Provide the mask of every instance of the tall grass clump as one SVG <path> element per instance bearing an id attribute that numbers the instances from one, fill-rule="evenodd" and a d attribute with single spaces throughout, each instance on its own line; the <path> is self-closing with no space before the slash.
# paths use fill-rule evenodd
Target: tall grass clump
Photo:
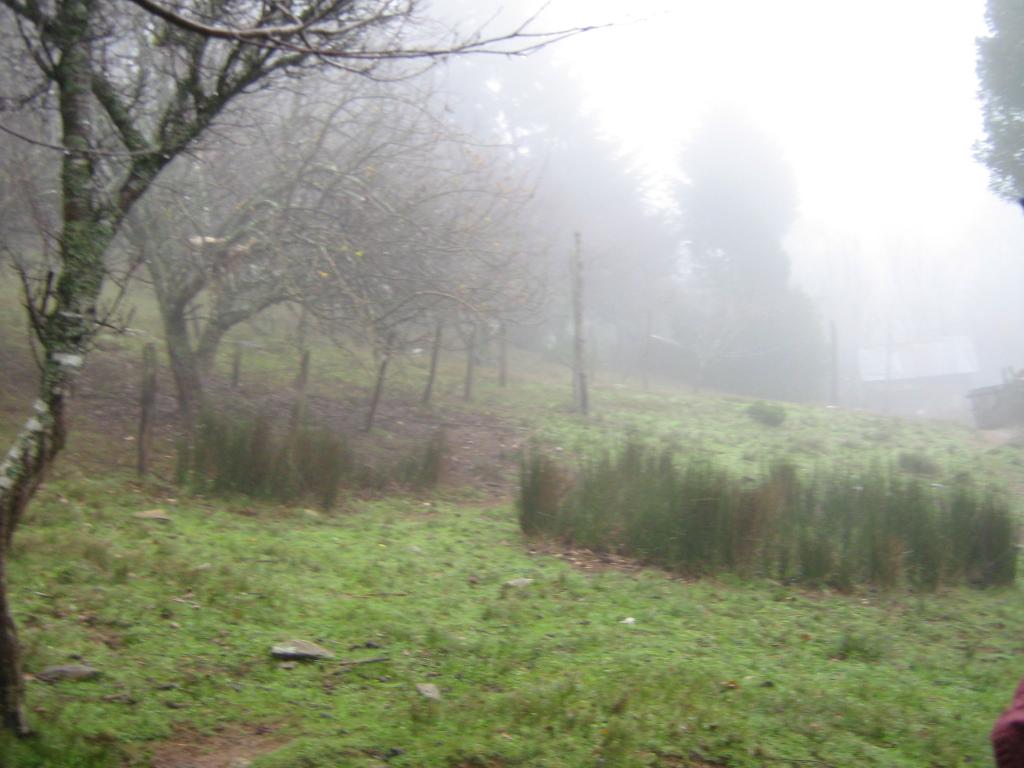
<path id="1" fill-rule="evenodd" d="M 558 528 L 557 519 L 565 485 L 565 478 L 561 469 L 555 461 L 539 450 L 534 449 L 523 453 L 520 462 L 520 478 L 517 508 L 520 526 L 524 533 L 530 535 L 555 532 Z"/>
<path id="2" fill-rule="evenodd" d="M 779 426 L 785 422 L 787 414 L 785 408 L 780 404 L 763 401 L 755 401 L 746 408 L 746 412 L 750 418 L 764 425 L 773 427 Z"/>
<path id="3" fill-rule="evenodd" d="M 352 461 L 344 440 L 338 436 L 321 429 L 301 428 L 286 436 L 275 435 L 268 418 L 262 415 L 255 418 L 206 412 L 201 415 L 192 444 L 179 452 L 177 477 L 201 491 L 217 494 L 238 493 L 254 497 L 288 501 L 304 497 L 314 498 L 328 510 L 336 500 L 340 483 L 350 472 Z"/>
<path id="4" fill-rule="evenodd" d="M 448 451 L 446 431 L 438 428 L 424 446 L 399 462 L 393 475 L 398 484 L 411 489 L 422 490 L 435 487 L 441 482 L 445 468 L 445 459 Z"/>
<path id="5" fill-rule="evenodd" d="M 444 430 L 437 430 L 425 445 L 413 447 L 407 455 L 391 462 L 374 464 L 358 463 L 343 437 L 323 429 L 304 426 L 290 431 L 276 430 L 265 414 L 254 417 L 206 411 L 201 415 L 193 440 L 179 443 L 175 474 L 179 485 L 189 485 L 201 492 L 219 495 L 234 493 L 285 502 L 306 498 L 315 500 L 327 510 L 334 506 L 341 488 L 380 493 L 395 489 L 423 490 L 437 486 L 444 474 L 447 442 Z"/>
<path id="6" fill-rule="evenodd" d="M 660 451 L 632 442 L 618 452 L 591 460 L 580 467 L 570 488 L 566 482 L 567 474 L 548 457 L 536 450 L 522 461 L 519 506 L 520 524 L 525 533 L 550 535 L 574 546 L 631 555 L 650 563 L 695 575 L 727 572 L 778 579 L 783 582 L 848 588 L 858 584 L 931 590 L 943 584 L 966 583 L 982 586 L 1009 584 L 1014 580 L 1017 554 L 1015 525 L 1007 502 L 995 493 L 977 491 L 968 477 L 957 478 L 951 488 L 929 486 L 888 467 L 875 466 L 854 474 L 837 470 L 804 475 L 785 461 L 767 467 L 758 480 L 740 479 L 705 457 L 691 456 L 679 462 L 670 449 Z"/>

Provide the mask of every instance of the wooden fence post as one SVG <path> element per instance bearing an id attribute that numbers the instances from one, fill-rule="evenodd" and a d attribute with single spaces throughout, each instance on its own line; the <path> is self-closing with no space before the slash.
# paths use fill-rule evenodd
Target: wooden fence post
<path id="1" fill-rule="evenodd" d="M 473 388 L 475 369 L 477 350 L 477 324 L 474 322 L 471 328 L 467 342 L 467 354 L 465 375 L 464 380 L 463 399 L 466 401 L 471 401 L 473 396 Z"/>
<path id="2" fill-rule="evenodd" d="M 507 387 L 508 381 L 507 349 L 507 325 L 503 319 L 499 326 L 499 387 L 503 388 Z"/>
<path id="3" fill-rule="evenodd" d="M 385 342 L 385 348 L 381 359 L 377 377 L 368 412 L 364 428 L 364 432 L 370 432 L 372 428 L 382 393 L 389 363 L 396 341 L 396 333 L 392 332 L 387 338 Z"/>
<path id="4" fill-rule="evenodd" d="M 589 414 L 589 397 L 588 393 L 584 347 L 584 293 L 583 278 L 584 264 L 580 232 L 574 235 L 575 247 L 570 264 L 571 270 L 573 317 L 573 393 L 578 410 L 584 415 Z"/>
<path id="5" fill-rule="evenodd" d="M 232 363 L 231 388 L 236 390 L 239 386 L 243 351 L 243 342 L 238 341 L 235 346 Z"/>
<path id="6" fill-rule="evenodd" d="M 143 350 L 143 372 L 140 402 L 140 419 L 137 440 L 137 471 L 141 477 L 149 471 L 149 455 L 151 446 L 153 425 L 155 418 L 155 406 L 157 390 L 157 356 L 155 343 L 148 343 Z"/>
<path id="7" fill-rule="evenodd" d="M 296 392 L 289 425 L 289 443 L 295 439 L 305 418 L 306 404 L 306 392 L 310 360 L 310 350 L 305 350 L 302 354 L 300 368 L 295 384 Z"/>
<path id="8" fill-rule="evenodd" d="M 427 382 L 423 393 L 422 400 L 422 405 L 429 405 L 431 401 L 437 371 L 443 336 L 443 322 L 438 321 L 435 328 L 435 332 L 432 346 L 430 366 Z"/>

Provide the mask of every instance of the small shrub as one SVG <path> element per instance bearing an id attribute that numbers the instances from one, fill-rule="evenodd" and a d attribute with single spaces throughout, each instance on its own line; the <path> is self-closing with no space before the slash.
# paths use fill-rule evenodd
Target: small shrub
<path id="1" fill-rule="evenodd" d="M 1013 515 L 1006 499 L 992 492 L 980 495 L 968 477 L 959 483 L 949 504 L 949 523 L 953 568 L 958 575 L 968 582 L 980 586 L 1003 586 L 1012 584 L 1015 579 L 1018 554 L 1016 533 Z"/>
<path id="2" fill-rule="evenodd" d="M 447 443 L 446 432 L 442 429 L 438 429 L 432 436 L 425 446 L 416 453 L 398 463 L 393 473 L 394 479 L 399 485 L 417 490 L 437 487 L 442 479 L 447 451 Z M 380 479 L 375 480 L 379 483 Z"/>
<path id="3" fill-rule="evenodd" d="M 353 487 L 365 491 L 378 493 L 386 491 L 390 484 L 388 473 L 368 464 L 360 464 L 353 469 L 353 473 L 350 482 Z"/>
<path id="4" fill-rule="evenodd" d="M 779 426 L 785 422 L 786 418 L 786 411 L 784 407 L 778 404 L 764 401 L 756 401 L 748 406 L 746 410 L 747 415 L 755 421 L 764 425 L 774 427 Z"/>
<path id="5" fill-rule="evenodd" d="M 185 485 L 188 481 L 192 466 L 191 446 L 190 442 L 187 438 L 181 437 L 176 442 L 176 457 L 174 469 L 174 476 L 175 484 L 179 486 Z"/>
<path id="6" fill-rule="evenodd" d="M 74 766 L 78 768 L 113 768 L 124 763 L 125 755 L 113 744 L 102 738 L 83 736 L 74 732 L 74 728 L 64 723 L 51 724 L 40 735 L 33 738 L 19 738 L 4 731 L 0 733 L 0 766 L 15 765 L 25 768 L 53 768 L 57 766 Z"/>
<path id="7" fill-rule="evenodd" d="M 865 662 L 876 662 L 882 659 L 884 644 L 876 638 L 858 633 L 844 632 L 839 639 L 830 657 L 842 660 L 853 660 Z"/>
<path id="8" fill-rule="evenodd" d="M 550 457 L 535 449 L 522 457 L 520 465 L 520 488 L 517 504 L 520 525 L 525 534 L 556 533 L 559 508 L 565 484 L 564 474 Z"/>
<path id="9" fill-rule="evenodd" d="M 201 416 L 193 443 L 179 450 L 179 478 L 203 491 L 220 494 L 233 493 L 288 502 L 304 496 L 313 496 L 327 509 L 335 503 L 340 481 L 351 473 L 351 457 L 343 439 L 324 430 L 304 428 L 282 438 L 275 437 L 269 421 L 265 416 L 254 419 L 208 412 Z"/>
<path id="10" fill-rule="evenodd" d="M 898 460 L 898 466 L 903 470 L 909 473 L 922 476 L 934 476 L 939 474 L 940 468 L 936 462 L 928 456 L 919 452 L 904 452 L 899 455 Z"/>
<path id="11" fill-rule="evenodd" d="M 298 484 L 298 495 L 309 494 L 315 496 L 325 509 L 331 509 L 336 501 L 340 484 L 351 475 L 352 461 L 351 455 L 343 439 L 338 436 L 323 430 L 304 429 L 300 431 L 285 461 L 291 460 L 292 464 L 291 469 Z"/>
<path id="12" fill-rule="evenodd" d="M 110 546 L 109 542 L 89 537 L 82 542 L 82 555 L 83 559 L 91 563 L 101 571 L 106 572 L 110 570 L 112 556 L 110 550 Z"/>
<path id="13" fill-rule="evenodd" d="M 822 585 L 833 575 L 835 563 L 832 548 L 832 544 L 828 537 L 820 530 L 805 530 L 801 536 L 798 549 L 798 559 L 800 566 L 800 580 L 805 583 L 813 585 Z"/>
<path id="14" fill-rule="evenodd" d="M 877 465 L 856 475 L 840 470 L 804 477 L 789 463 L 774 464 L 759 480 L 735 477 L 705 458 L 694 456 L 678 467 L 671 449 L 655 450 L 633 440 L 614 456 L 603 456 L 582 466 L 572 487 L 568 489 L 563 470 L 537 449 L 522 459 L 519 507 L 520 526 L 528 534 L 545 533 L 596 551 L 615 551 L 689 574 L 730 573 L 844 588 L 863 583 L 889 588 L 904 584 L 919 590 L 932 590 L 944 583 L 965 582 L 979 586 L 1013 583 L 1016 570 L 1016 527 L 1008 504 L 998 496 L 977 494 L 966 475 L 955 478 L 951 489 L 930 486 Z"/>

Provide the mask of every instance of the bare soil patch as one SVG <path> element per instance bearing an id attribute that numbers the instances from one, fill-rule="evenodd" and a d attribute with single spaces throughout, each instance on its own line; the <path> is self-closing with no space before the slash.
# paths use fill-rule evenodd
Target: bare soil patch
<path id="1" fill-rule="evenodd" d="M 531 541 L 529 552 L 533 554 L 542 554 L 560 559 L 580 570 L 590 572 L 616 571 L 623 572 L 634 572 L 650 569 L 639 560 L 607 552 L 595 552 L 588 549 L 560 546 L 555 542 L 546 542 L 542 540 Z"/>
<path id="2" fill-rule="evenodd" d="M 266 726 L 256 726 L 241 730 L 230 730 L 211 736 L 202 735 L 188 729 L 181 729 L 170 739 L 155 745 L 150 768 L 240 768 L 256 757 L 274 751 L 290 741 L 291 737 Z"/>
<path id="3" fill-rule="evenodd" d="M 370 393 L 356 389 L 333 396 L 311 395 L 307 398 L 309 422 L 344 435 L 358 461 L 373 466 L 390 465 L 424 449 L 436 431 L 443 428 L 447 447 L 443 483 L 455 487 L 471 487 L 485 496 L 505 499 L 514 488 L 516 459 L 524 432 L 492 413 L 438 404 L 428 408 L 409 398 L 384 395 L 371 433 L 363 432 Z M 70 437 L 66 452 L 70 465 L 102 470 L 135 468 L 142 360 L 101 343 L 90 356 L 77 384 L 70 411 Z M 27 349 L 0 339 L 0 418 L 13 425 L 28 417 L 39 374 Z M 294 390 L 288 385 L 271 386 L 265 381 L 250 379 L 234 390 L 222 377 L 209 381 L 206 389 L 213 403 L 229 403 L 243 411 L 265 414 L 280 426 L 286 423 L 294 402 Z M 176 439 L 180 438 L 174 384 L 164 358 L 160 360 L 153 462 L 157 476 L 167 480 L 172 472 Z"/>

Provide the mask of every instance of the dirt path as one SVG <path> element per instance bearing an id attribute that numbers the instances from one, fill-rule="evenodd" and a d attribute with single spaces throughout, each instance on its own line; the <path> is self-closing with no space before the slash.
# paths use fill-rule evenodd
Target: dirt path
<path id="1" fill-rule="evenodd" d="M 444 476 L 446 486 L 471 487 L 484 496 L 505 498 L 512 492 L 518 451 L 524 437 L 522 429 L 507 423 L 492 413 L 443 404 L 429 409 L 408 398 L 386 397 L 381 402 L 372 433 L 362 432 L 369 393 L 357 390 L 338 397 L 309 396 L 307 404 L 310 422 L 344 435 L 358 460 L 375 466 L 396 462 L 424 447 L 439 428 L 444 430 L 447 448 Z M 133 357 L 102 344 L 91 356 L 77 384 L 70 412 L 71 428 L 65 463 L 98 471 L 131 470 L 136 464 L 136 440 L 141 363 Z M 0 343 L 0 418 L 13 425 L 27 417 L 39 374 L 27 350 Z M 238 402 L 244 410 L 269 414 L 277 424 L 285 424 L 293 402 L 293 390 L 287 386 L 272 387 L 263 382 L 247 382 L 234 391 L 224 379 L 214 379 L 207 388 L 213 402 Z M 173 383 L 163 358 L 158 388 L 155 461 L 157 475 L 168 479 L 173 465 L 175 444 L 181 433 L 177 422 Z"/>
<path id="2" fill-rule="evenodd" d="M 211 737 L 187 730 L 180 730 L 172 738 L 157 744 L 153 751 L 150 768 L 247 768 L 255 757 L 275 751 L 290 741 L 292 737 L 276 729 L 265 726 L 258 726 L 243 730 L 226 730 Z"/>

